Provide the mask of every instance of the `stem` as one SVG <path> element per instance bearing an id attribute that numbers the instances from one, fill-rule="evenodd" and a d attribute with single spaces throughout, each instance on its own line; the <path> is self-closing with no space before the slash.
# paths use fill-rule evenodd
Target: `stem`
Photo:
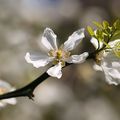
<path id="1" fill-rule="evenodd" d="M 34 98 L 33 92 L 34 90 L 38 85 L 49 77 L 49 76 L 46 72 L 44 73 L 39 77 L 32 82 L 25 86 L 21 88 L 11 92 L 1 95 L 0 96 L 0 100 L 5 99 L 16 97 L 25 97 L 25 96 L 30 98 L 31 100 L 33 96 Z"/>
<path id="2" fill-rule="evenodd" d="M 33 81 L 27 85 L 14 91 L 10 92 L 0 95 L 0 100 L 11 98 L 18 97 L 29 97 L 31 100 L 34 96 L 33 92 L 34 90 L 37 86 L 48 78 L 50 77 L 45 71 L 43 74 Z M 70 65 L 72 64 L 67 63 L 66 66 Z"/>

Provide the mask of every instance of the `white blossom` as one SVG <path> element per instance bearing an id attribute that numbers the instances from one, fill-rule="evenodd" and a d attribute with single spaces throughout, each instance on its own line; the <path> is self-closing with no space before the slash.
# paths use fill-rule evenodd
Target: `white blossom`
<path id="1" fill-rule="evenodd" d="M 101 61 L 100 62 L 99 64 L 95 64 L 94 67 L 94 69 L 101 71 L 103 71 L 105 75 L 106 81 L 110 84 L 118 85 L 120 82 L 120 39 L 118 39 L 113 41 L 112 41 L 108 43 L 109 48 L 107 48 L 99 53 L 97 54 L 100 54 L 95 56 L 99 58 L 95 58 Z M 98 43 L 97 39 L 92 39 L 91 43 L 95 46 L 96 50 L 97 49 Z M 103 47 L 100 44 L 101 48 Z"/>
<path id="2" fill-rule="evenodd" d="M 88 53 L 86 52 L 83 53 L 79 55 L 71 55 L 71 50 L 73 50 L 81 41 L 84 37 L 84 29 L 80 29 L 76 31 L 70 36 L 69 36 L 67 41 L 65 41 L 65 43 L 59 47 L 58 48 L 57 41 L 57 37 L 53 31 L 49 28 L 46 28 L 44 31 L 41 41 L 42 45 L 46 48 L 48 52 L 43 55 L 39 54 L 40 55 L 33 55 L 28 52 L 26 53 L 25 60 L 29 63 L 33 64 L 33 66 L 37 68 L 46 66 L 48 64 L 51 62 L 52 62 L 54 66 L 48 69 L 47 72 L 50 76 L 54 77 L 61 78 L 62 74 L 62 67 L 64 67 L 66 62 L 69 63 L 80 63 L 84 62 L 87 57 L 88 57 Z"/>
<path id="3" fill-rule="evenodd" d="M 11 91 L 15 90 L 15 88 L 14 88 L 8 83 L 2 80 L 0 80 L 0 95 L 4 94 Z M 8 99 L 0 100 L 0 107 L 3 107 L 7 105 L 8 104 L 15 105 L 17 101 L 16 100 L 15 98 L 10 98 Z"/>

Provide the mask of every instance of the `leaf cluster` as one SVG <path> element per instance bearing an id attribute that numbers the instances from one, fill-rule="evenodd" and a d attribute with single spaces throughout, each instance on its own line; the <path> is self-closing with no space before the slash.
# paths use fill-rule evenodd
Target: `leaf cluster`
<path id="1" fill-rule="evenodd" d="M 99 42 L 103 42 L 103 44 L 107 45 L 107 43 L 116 39 L 119 39 L 120 37 L 120 20 L 118 19 L 111 25 L 108 23 L 110 22 L 104 21 L 101 23 L 94 21 L 93 24 L 98 28 L 95 30 L 93 30 L 93 28 L 89 26 L 88 25 L 87 30 L 91 37 L 92 37 L 96 38 Z"/>

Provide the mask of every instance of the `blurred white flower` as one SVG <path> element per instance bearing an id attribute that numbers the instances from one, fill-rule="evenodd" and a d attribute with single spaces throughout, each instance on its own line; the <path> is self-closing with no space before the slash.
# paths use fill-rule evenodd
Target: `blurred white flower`
<path id="1" fill-rule="evenodd" d="M 95 70 L 99 70 L 104 72 L 106 80 L 109 84 L 111 84 L 118 85 L 120 82 L 120 39 L 118 39 L 114 41 L 108 43 L 109 48 L 107 50 L 107 48 L 96 55 L 97 58 L 96 58 L 99 62 L 100 60 L 100 64 L 99 65 L 95 64 L 94 67 Z M 97 50 L 98 46 L 98 42 L 97 39 L 93 38 L 92 37 L 91 42 L 95 47 Z M 100 48 L 102 48 L 102 44 L 100 42 Z"/>
<path id="2" fill-rule="evenodd" d="M 0 80 L 0 95 L 1 95 L 8 92 L 15 90 L 15 88 L 14 88 L 8 83 L 4 81 Z M 12 98 L 8 99 L 0 100 L 0 107 L 3 107 L 7 105 L 8 104 L 15 105 L 17 101 L 16 100 L 15 98 Z"/>
<path id="3" fill-rule="evenodd" d="M 65 62 L 70 63 L 80 63 L 84 62 L 88 55 L 87 51 L 79 55 L 71 55 L 70 51 L 74 49 L 80 42 L 84 37 L 84 29 L 80 29 L 76 31 L 70 36 L 69 37 L 67 41 L 62 45 L 58 48 L 57 44 L 56 37 L 55 33 L 49 28 L 46 28 L 44 31 L 41 42 L 45 48 L 46 48 L 48 52 L 43 55 L 39 54 L 40 55 L 31 55 L 28 51 L 28 54 L 27 52 L 25 58 L 27 62 L 33 64 L 33 66 L 37 68 L 46 66 L 48 63 L 53 62 L 54 66 L 48 69 L 47 72 L 50 76 L 54 77 L 61 78 L 62 74 L 61 69 L 65 66 Z"/>

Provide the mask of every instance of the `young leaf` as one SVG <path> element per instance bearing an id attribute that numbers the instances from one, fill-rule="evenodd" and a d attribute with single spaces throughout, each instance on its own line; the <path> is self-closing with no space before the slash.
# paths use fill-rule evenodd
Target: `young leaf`
<path id="1" fill-rule="evenodd" d="M 103 39 L 103 36 L 102 38 L 103 34 L 102 30 L 98 29 L 96 31 L 96 37 L 100 39 Z"/>
<path id="2" fill-rule="evenodd" d="M 93 21 L 93 25 L 94 24 L 99 28 L 103 28 L 103 27 L 99 22 Z"/>
<path id="3" fill-rule="evenodd" d="M 104 29 L 107 29 L 109 27 L 109 23 L 107 21 L 103 21 L 103 25 Z"/>
<path id="4" fill-rule="evenodd" d="M 89 26 L 87 26 L 87 30 L 91 36 L 94 36 L 94 30 Z"/>
<path id="5" fill-rule="evenodd" d="M 115 29 L 119 29 L 120 31 L 120 20 L 118 19 L 114 22 L 113 27 L 114 25 Z"/>
<path id="6" fill-rule="evenodd" d="M 111 41 L 118 39 L 120 39 L 120 30 L 117 30 L 114 34 L 111 39 Z"/>

